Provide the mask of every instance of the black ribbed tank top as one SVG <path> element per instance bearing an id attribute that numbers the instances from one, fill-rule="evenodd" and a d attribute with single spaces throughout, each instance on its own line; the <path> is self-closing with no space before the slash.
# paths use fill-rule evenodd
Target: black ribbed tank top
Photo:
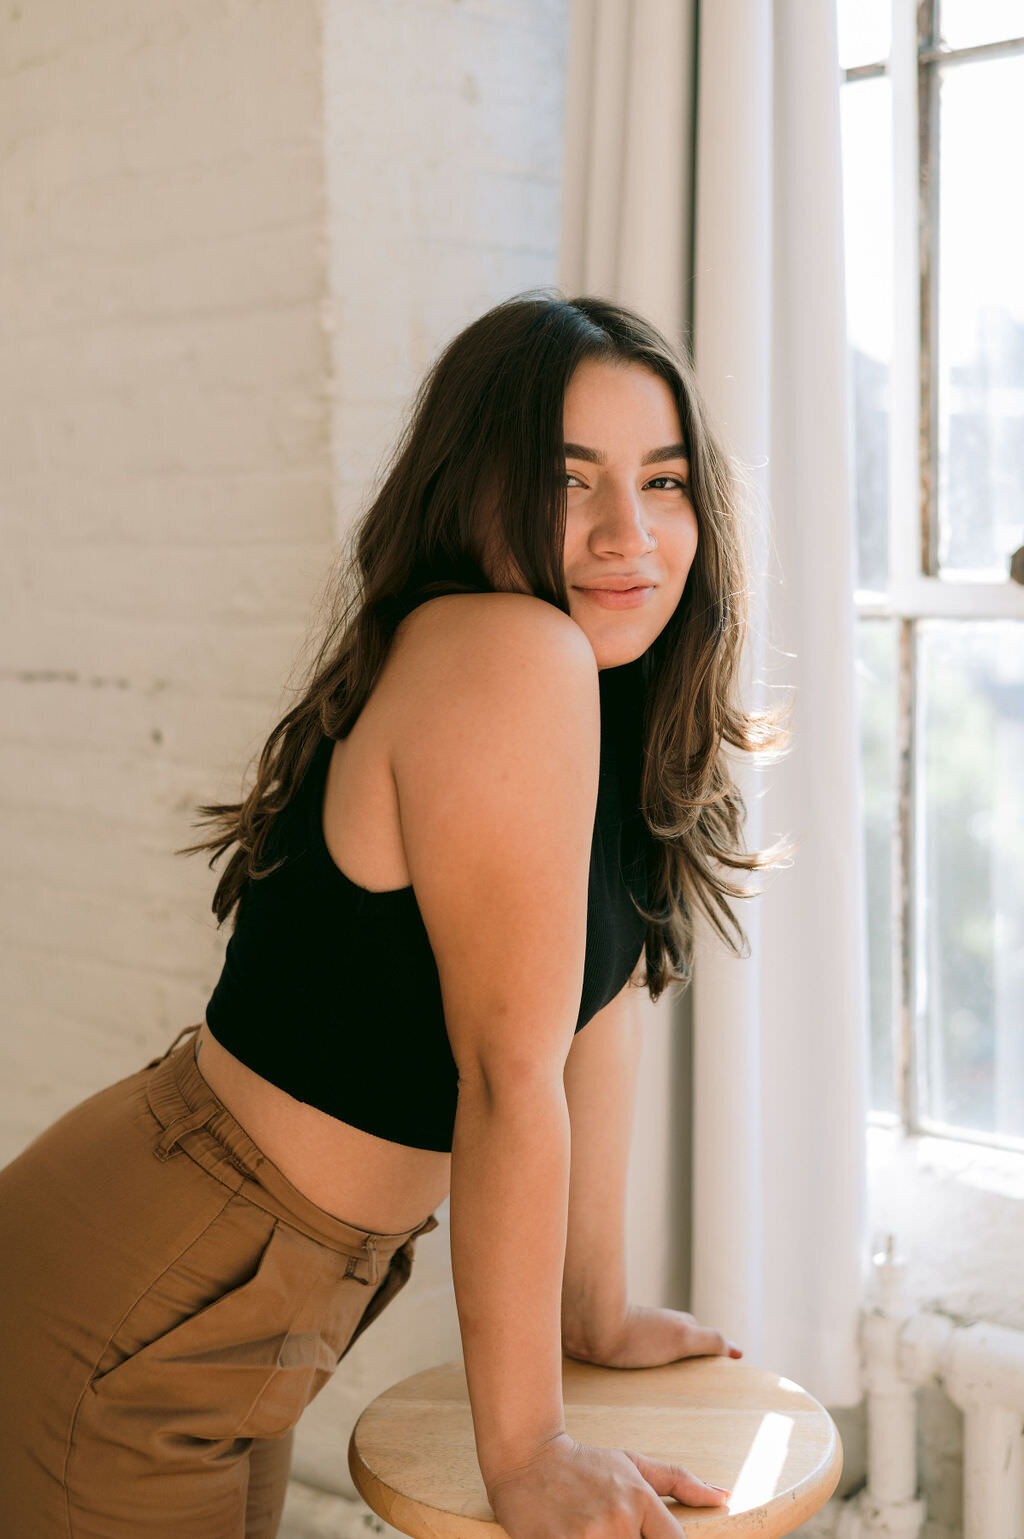
<path id="1" fill-rule="evenodd" d="M 323 737 L 295 795 L 273 824 L 264 852 L 267 865 L 285 855 L 281 867 L 244 885 L 220 977 L 205 1011 L 212 1035 L 239 1060 L 292 1096 L 363 1130 L 401 1144 L 443 1152 L 451 1150 L 457 1095 L 457 1069 L 447 1037 L 438 972 L 413 886 L 374 892 L 355 884 L 335 865 L 322 834 L 322 805 L 332 739 Z M 621 990 L 641 957 L 646 928 L 629 895 L 648 901 L 639 805 L 643 684 L 639 660 L 598 672 L 601 715 L 600 775 L 590 862 L 585 963 L 577 1032 Z"/>

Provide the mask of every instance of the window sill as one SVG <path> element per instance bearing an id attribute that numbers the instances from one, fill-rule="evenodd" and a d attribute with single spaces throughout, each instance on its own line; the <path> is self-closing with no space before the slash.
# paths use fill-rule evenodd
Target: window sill
<path id="1" fill-rule="evenodd" d="M 918 1172 L 1024 1202 L 1024 1151 L 1009 1150 L 949 1137 L 921 1133 L 905 1135 L 901 1129 L 869 1122 L 867 1130 L 868 1170 L 872 1171 L 904 1166 L 911 1162 Z"/>
<path id="2" fill-rule="evenodd" d="M 867 1134 L 868 1229 L 872 1251 L 884 1250 L 887 1235 L 894 1235 L 896 1256 L 906 1261 L 907 1296 L 920 1308 L 943 1312 L 962 1320 L 986 1320 L 1015 1329 L 1024 1330 L 1024 1299 L 1020 1287 L 1020 1257 L 1024 1243 L 1024 1154 L 923 1133 L 906 1137 L 901 1130 L 869 1124 Z"/>

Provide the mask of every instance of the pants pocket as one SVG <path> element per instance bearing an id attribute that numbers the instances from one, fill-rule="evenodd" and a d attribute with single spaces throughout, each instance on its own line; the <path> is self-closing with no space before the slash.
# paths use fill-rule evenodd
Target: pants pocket
<path id="1" fill-rule="evenodd" d="M 87 1385 L 74 1422 L 66 1470 L 69 1507 L 82 1534 L 122 1535 L 109 1525 L 111 1492 L 125 1513 L 151 1513 L 164 1492 L 206 1514 L 221 1501 L 234 1503 L 247 1478 L 245 1462 L 254 1441 L 286 1437 L 355 1341 L 410 1279 L 415 1239 L 396 1249 L 381 1283 L 374 1289 L 351 1273 L 351 1260 L 236 1195 L 126 1314 Z"/>
<path id="2" fill-rule="evenodd" d="M 137 1535 L 240 1533 L 249 1482 L 249 1456 L 267 1440 L 286 1440 L 305 1406 L 336 1367 L 336 1355 L 321 1329 L 327 1304 L 331 1314 L 337 1293 L 337 1255 L 294 1228 L 235 1196 L 206 1229 L 149 1288 L 126 1315 L 83 1393 L 74 1422 L 63 1471 L 69 1532 L 84 1539 L 136 1539 Z M 356 1322 L 368 1289 L 350 1277 L 345 1284 L 349 1320 Z"/>
<path id="3" fill-rule="evenodd" d="M 149 1290 L 126 1317 L 86 1389 L 75 1427 L 74 1449 L 102 1442 L 120 1449 L 125 1459 L 167 1465 L 195 1457 L 195 1440 L 220 1444 L 223 1456 L 246 1450 L 251 1439 L 283 1437 L 337 1365 L 337 1356 L 322 1329 L 336 1290 L 336 1255 L 286 1223 L 250 1208 L 259 1217 L 247 1258 L 218 1259 L 219 1287 L 202 1241 L 215 1245 L 217 1222 Z M 366 1289 L 353 1278 L 346 1281 L 348 1321 L 354 1324 L 365 1301 Z M 233 1206 L 245 1200 L 236 1197 L 220 1220 L 221 1238 L 226 1239 Z"/>

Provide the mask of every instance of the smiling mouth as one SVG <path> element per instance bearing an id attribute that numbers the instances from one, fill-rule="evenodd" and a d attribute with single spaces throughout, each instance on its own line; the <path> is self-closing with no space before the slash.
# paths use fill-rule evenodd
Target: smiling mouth
<path id="1" fill-rule="evenodd" d="M 654 584 L 638 585 L 628 588 L 586 587 L 575 588 L 593 603 L 604 609 L 624 609 L 638 607 L 647 603 L 655 590 Z"/>

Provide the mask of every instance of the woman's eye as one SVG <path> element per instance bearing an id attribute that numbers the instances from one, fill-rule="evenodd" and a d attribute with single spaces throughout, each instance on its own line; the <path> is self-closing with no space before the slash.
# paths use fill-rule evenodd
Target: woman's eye
<path id="1" fill-rule="evenodd" d="M 677 477 L 667 475 L 654 478 L 646 485 L 655 487 L 659 483 L 668 483 L 685 492 L 689 489 L 689 483 Z M 573 472 L 565 472 L 566 485 L 572 482 L 581 485 L 578 477 Z"/>
<path id="2" fill-rule="evenodd" d="M 655 478 L 648 484 L 653 485 L 657 482 L 670 482 L 682 490 L 687 490 L 689 483 L 682 481 L 679 477 L 665 476 Z"/>

